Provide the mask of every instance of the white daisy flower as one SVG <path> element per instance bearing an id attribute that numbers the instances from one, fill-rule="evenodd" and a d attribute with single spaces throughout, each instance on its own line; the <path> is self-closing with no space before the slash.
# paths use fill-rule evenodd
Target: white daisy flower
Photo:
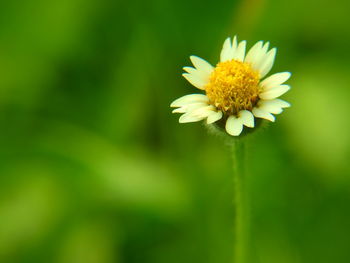
<path id="1" fill-rule="evenodd" d="M 186 95 L 174 101 L 170 106 L 176 108 L 172 113 L 183 113 L 179 120 L 180 123 L 196 122 L 206 119 L 207 124 L 211 124 L 217 122 L 226 128 L 227 133 L 233 136 L 237 136 L 241 134 L 244 126 L 251 128 L 255 127 L 255 122 L 254 118 L 262 118 L 274 122 L 276 117 L 272 114 L 280 114 L 284 108 L 290 107 L 289 103 L 277 98 L 289 90 L 291 86 L 282 84 L 290 78 L 291 73 L 287 72 L 276 73 L 266 78 L 274 63 L 276 52 L 276 48 L 269 49 L 269 43 L 257 42 L 246 54 L 246 41 L 237 42 L 236 35 L 231 43 L 230 37 L 225 40 L 220 56 L 220 62 L 214 67 L 204 60 L 196 56 L 189 57 L 195 67 L 184 67 L 185 72 L 183 75 L 192 85 L 201 90 L 205 91 L 205 94 L 194 94 Z"/>

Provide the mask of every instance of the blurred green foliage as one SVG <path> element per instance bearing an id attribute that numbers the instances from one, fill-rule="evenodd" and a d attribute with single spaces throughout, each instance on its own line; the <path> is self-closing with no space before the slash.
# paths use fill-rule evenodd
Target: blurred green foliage
<path id="1" fill-rule="evenodd" d="M 156 0 L 145 1 L 79 0 L 17 0 L 0 2 L 0 262 L 108 263 L 113 262 L 139 263 L 188 262 L 214 263 L 231 262 L 234 236 L 231 168 L 229 150 L 220 140 L 208 134 L 201 124 L 178 125 L 176 116 L 170 114 L 169 103 L 177 97 L 197 91 L 181 78 L 181 68 L 189 63 L 188 55 L 197 54 L 215 65 L 224 39 L 235 34 L 241 39 L 247 39 L 250 46 L 260 39 L 267 40 L 279 48 L 274 71 L 291 71 L 293 75 L 290 81 L 293 88 L 284 98 L 294 105 L 277 118 L 277 122 L 252 136 L 248 148 L 250 194 L 252 206 L 252 243 L 249 249 L 252 263 L 309 263 L 350 262 L 350 169 L 347 162 L 350 156 L 350 125 L 349 112 L 350 54 L 347 50 L 350 44 L 349 2 L 344 0 L 281 1 L 277 0 L 214 1 Z"/>

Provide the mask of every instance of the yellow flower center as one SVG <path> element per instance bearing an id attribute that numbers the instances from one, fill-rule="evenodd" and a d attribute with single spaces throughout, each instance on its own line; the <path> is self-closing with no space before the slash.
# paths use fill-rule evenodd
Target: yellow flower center
<path id="1" fill-rule="evenodd" d="M 254 71 L 249 64 L 235 60 L 226 61 L 218 63 L 211 75 L 209 83 L 205 87 L 206 94 L 210 101 L 210 103 L 228 115 L 236 114 L 241 110 L 252 110 L 258 100 L 259 90 L 259 81 L 260 77 L 258 72 Z"/>

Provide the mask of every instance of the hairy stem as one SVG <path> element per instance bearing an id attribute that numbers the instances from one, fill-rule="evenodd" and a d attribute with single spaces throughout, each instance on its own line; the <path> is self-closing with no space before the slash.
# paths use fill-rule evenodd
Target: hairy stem
<path id="1" fill-rule="evenodd" d="M 247 249 L 249 242 L 249 216 L 248 212 L 249 212 L 247 196 L 247 187 L 245 173 L 245 151 L 244 142 L 241 140 L 234 140 L 232 149 L 233 165 L 234 191 L 235 215 L 236 215 L 235 222 L 235 235 L 234 258 L 234 263 L 244 263 L 248 262 L 247 253 Z"/>

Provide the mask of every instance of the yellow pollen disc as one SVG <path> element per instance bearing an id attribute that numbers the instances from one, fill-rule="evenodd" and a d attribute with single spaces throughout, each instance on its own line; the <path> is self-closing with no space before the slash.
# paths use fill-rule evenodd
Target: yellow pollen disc
<path id="1" fill-rule="evenodd" d="M 258 72 L 254 71 L 251 67 L 250 64 L 234 60 L 218 63 L 211 75 L 209 83 L 205 87 L 206 94 L 210 101 L 210 103 L 228 115 L 236 114 L 241 110 L 252 110 L 258 100 L 259 90 L 259 81 L 260 77 Z"/>

